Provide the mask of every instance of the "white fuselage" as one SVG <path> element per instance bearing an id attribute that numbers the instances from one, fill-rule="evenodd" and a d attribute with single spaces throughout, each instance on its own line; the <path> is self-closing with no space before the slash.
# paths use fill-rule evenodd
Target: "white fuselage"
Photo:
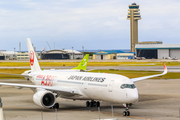
<path id="1" fill-rule="evenodd" d="M 58 86 L 61 87 L 70 87 L 73 89 L 78 90 L 81 94 L 81 96 L 60 96 L 62 97 L 71 99 L 98 100 L 109 101 L 119 103 L 134 103 L 138 101 L 138 93 L 137 88 L 121 88 L 121 85 L 126 84 L 130 85 L 134 85 L 133 81 L 126 77 L 121 75 L 96 73 L 76 72 L 68 72 L 62 71 L 64 72 L 56 71 L 39 71 L 30 73 L 33 77 L 34 78 L 30 79 L 35 85 L 49 86 L 58 88 Z"/>

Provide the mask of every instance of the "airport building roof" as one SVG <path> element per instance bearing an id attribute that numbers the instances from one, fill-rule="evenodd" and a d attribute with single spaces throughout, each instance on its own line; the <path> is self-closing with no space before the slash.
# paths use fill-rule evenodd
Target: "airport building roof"
<path id="1" fill-rule="evenodd" d="M 82 53 L 76 50 L 69 49 L 65 49 L 62 51 L 66 51 L 68 53 L 72 53 L 72 52 L 76 54 L 80 54 Z"/>
<path id="2" fill-rule="evenodd" d="M 11 51 L 0 51 L 0 53 L 9 54 L 17 54 L 17 52 Z"/>
<path id="3" fill-rule="evenodd" d="M 135 48 L 138 49 L 180 49 L 180 44 L 136 44 Z"/>
<path id="4" fill-rule="evenodd" d="M 118 50 L 104 50 L 106 51 L 101 51 L 93 54 L 99 55 L 103 55 L 117 53 L 126 53 L 124 51 Z"/>
<path id="5" fill-rule="evenodd" d="M 48 53 L 72 53 L 73 52 L 75 54 L 82 54 L 82 53 L 76 50 L 68 49 L 59 50 L 55 49 L 57 50 L 52 50 L 45 52 Z"/>

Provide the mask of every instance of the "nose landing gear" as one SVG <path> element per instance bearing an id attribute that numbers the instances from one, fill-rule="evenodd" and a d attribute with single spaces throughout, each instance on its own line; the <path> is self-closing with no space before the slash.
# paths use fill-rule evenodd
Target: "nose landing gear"
<path id="1" fill-rule="evenodd" d="M 125 111 L 123 112 L 123 116 L 130 116 L 129 107 L 128 109 L 129 105 L 130 104 L 123 104 L 123 107 L 125 107 Z"/>

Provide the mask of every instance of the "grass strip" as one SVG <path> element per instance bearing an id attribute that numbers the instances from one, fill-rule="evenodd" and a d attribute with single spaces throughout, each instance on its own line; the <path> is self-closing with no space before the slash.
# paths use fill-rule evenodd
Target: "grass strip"
<path id="1" fill-rule="evenodd" d="M 145 61 L 146 62 L 88 62 L 88 66 L 162 66 L 163 62 L 149 62 Z M 43 67 L 47 66 L 51 67 L 52 65 L 52 67 L 59 66 L 78 66 L 79 62 L 39 62 L 40 66 Z M 21 67 L 25 66 L 28 67 L 30 66 L 29 62 L 0 62 L 0 67 Z M 172 61 L 170 62 L 164 62 L 166 65 L 167 66 L 180 66 L 180 62 L 176 61 Z"/>
<path id="2" fill-rule="evenodd" d="M 163 72 L 153 71 L 140 71 L 124 70 L 94 70 L 90 72 L 104 73 L 117 74 L 125 76 L 129 78 L 134 78 L 146 76 L 158 74 L 162 73 Z M 165 75 L 152 78 L 150 79 L 179 79 L 180 77 L 180 73 L 173 72 L 169 72 Z"/>
<path id="3" fill-rule="evenodd" d="M 163 73 L 162 72 L 152 71 L 140 71 L 124 70 L 94 70 L 89 72 L 104 73 L 116 74 L 123 75 L 129 78 L 133 78 L 152 75 Z M 179 79 L 180 77 L 180 73 L 173 72 L 169 72 L 165 75 L 153 78 L 151 79 Z M 6 73 L 21 74 L 25 71 L 27 70 L 24 69 L 0 69 L 0 72 Z M 0 74 L 0 79 L 23 79 L 24 77 L 10 75 L 6 75 Z"/>
<path id="4" fill-rule="evenodd" d="M 0 69 L 0 72 L 3 73 L 8 73 L 17 74 L 21 74 L 25 71 L 27 70 L 25 69 Z M 0 79 L 22 79 L 25 78 L 20 76 L 8 75 L 0 74 Z"/>

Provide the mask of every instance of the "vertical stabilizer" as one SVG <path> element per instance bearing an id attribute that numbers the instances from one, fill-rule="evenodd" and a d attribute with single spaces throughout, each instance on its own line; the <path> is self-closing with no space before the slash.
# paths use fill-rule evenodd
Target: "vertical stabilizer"
<path id="1" fill-rule="evenodd" d="M 89 56 L 89 54 L 86 54 L 82 60 L 77 67 L 76 67 L 72 69 L 81 70 L 86 70 Z"/>
<path id="2" fill-rule="evenodd" d="M 27 38 L 27 43 L 29 56 L 31 69 L 33 71 L 41 71 L 37 58 L 33 47 L 31 42 L 30 38 Z"/>

